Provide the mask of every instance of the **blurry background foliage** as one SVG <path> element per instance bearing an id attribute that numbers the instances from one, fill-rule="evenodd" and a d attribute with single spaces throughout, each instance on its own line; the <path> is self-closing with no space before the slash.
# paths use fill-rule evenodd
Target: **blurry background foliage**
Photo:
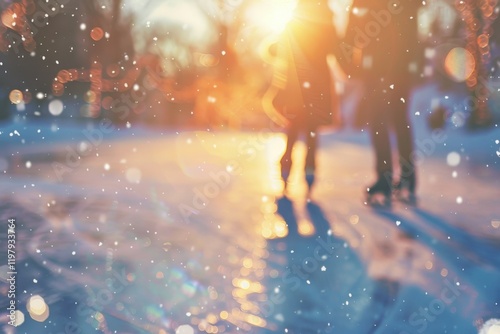
<path id="1" fill-rule="evenodd" d="M 295 4 L 294 0 L 28 0 L 0 0 L 1 19 L 0 30 L 0 118 L 61 117 L 109 117 L 117 122 L 140 121 L 169 126 L 185 126 L 231 128 L 262 126 L 267 121 L 261 109 L 260 99 L 269 85 L 272 69 L 272 45 L 290 17 Z M 459 19 L 452 1 L 435 0 L 423 7 L 419 15 L 422 44 L 428 47 L 459 36 Z M 335 23 L 341 35 L 345 26 L 350 0 L 330 1 L 330 6 L 335 14 Z"/>

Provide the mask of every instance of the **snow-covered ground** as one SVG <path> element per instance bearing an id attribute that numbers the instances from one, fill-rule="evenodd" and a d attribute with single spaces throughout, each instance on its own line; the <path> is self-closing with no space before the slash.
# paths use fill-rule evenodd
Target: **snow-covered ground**
<path id="1" fill-rule="evenodd" d="M 284 147 L 284 135 L 263 130 L 254 132 L 164 131 L 137 126 L 113 128 L 106 123 L 83 124 L 72 121 L 15 122 L 0 124 L 0 204 L 2 265 L 7 264 L 7 219 L 16 219 L 16 316 L 25 320 L 17 329 L 8 324 L 8 267 L 2 266 L 0 293 L 1 328 L 3 333 L 107 333 L 323 333 L 478 333 L 483 323 L 500 317 L 500 152 L 500 131 L 496 129 L 471 134 L 449 125 L 444 133 L 431 133 L 424 122 L 433 96 L 439 93 L 430 85 L 415 92 L 411 110 L 419 155 L 419 206 L 411 208 L 397 202 L 390 210 L 376 210 L 363 205 L 363 188 L 373 180 L 373 159 L 367 135 L 360 131 L 322 132 L 317 181 L 310 203 L 305 200 L 305 186 L 298 168 L 292 172 L 289 197 L 282 197 L 277 163 Z M 296 161 L 302 157 L 303 146 L 296 149 Z M 498 325 L 486 333 L 500 333 Z"/>

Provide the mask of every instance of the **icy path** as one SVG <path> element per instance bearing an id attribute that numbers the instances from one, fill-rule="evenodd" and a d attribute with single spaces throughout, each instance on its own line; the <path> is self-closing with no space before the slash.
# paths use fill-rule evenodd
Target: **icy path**
<path id="1" fill-rule="evenodd" d="M 289 198 L 281 198 L 277 162 L 284 143 L 282 135 L 266 133 L 225 133 L 193 132 L 162 134 L 158 133 L 103 137 L 104 141 L 92 147 L 92 152 L 76 161 L 68 153 L 81 148 L 82 130 L 64 128 L 67 134 L 45 145 L 17 146 L 10 142 L 1 160 L 5 171 L 0 177 L 0 219 L 17 218 L 18 305 L 26 320 L 17 330 L 2 324 L 4 333 L 95 333 L 95 328 L 104 333 L 232 333 L 239 332 L 262 333 L 475 333 L 483 321 L 500 317 L 500 213 L 499 204 L 500 174 L 494 146 L 499 132 L 490 132 L 471 137 L 452 131 L 423 159 L 419 169 L 421 199 L 417 209 L 396 204 L 392 210 L 373 210 L 362 205 L 362 189 L 373 179 L 371 152 L 364 136 L 350 133 L 321 135 L 318 182 L 311 203 L 304 201 L 304 185 L 298 170 L 293 173 Z M 29 315 L 26 306 L 32 295 L 41 295 L 48 305 L 48 314 Z M 7 304 L 5 283 L 0 284 L 0 311 L 4 316 Z M 418 139 L 432 138 L 417 121 Z M 35 133 L 37 126 L 27 127 L 25 133 Z M 457 152 L 462 161 L 455 167 L 457 157 L 449 152 Z M 1 245 L 6 243 L 6 233 L 2 232 Z M 295 157 L 302 158 L 300 146 Z"/>

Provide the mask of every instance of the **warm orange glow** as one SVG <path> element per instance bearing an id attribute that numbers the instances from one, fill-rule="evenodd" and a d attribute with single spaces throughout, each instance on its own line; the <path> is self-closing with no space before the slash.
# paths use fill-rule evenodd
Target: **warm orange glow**
<path id="1" fill-rule="evenodd" d="M 265 320 L 257 316 L 251 314 L 247 314 L 245 319 L 249 324 L 260 327 L 265 327 L 267 323 Z"/>
<path id="2" fill-rule="evenodd" d="M 306 219 L 301 219 L 298 223 L 298 231 L 300 235 L 305 236 L 310 236 L 314 234 L 315 233 L 315 229 L 314 226 L 310 220 Z"/>
<path id="3" fill-rule="evenodd" d="M 58 74 L 57 79 L 57 81 L 63 84 L 69 82 L 67 81 L 71 81 L 72 77 L 69 71 L 65 70 L 61 70 Z"/>
<path id="4" fill-rule="evenodd" d="M 4 27 L 6 27 L 15 31 L 22 36 L 23 40 L 23 45 L 26 51 L 31 52 L 36 49 L 36 43 L 33 38 L 33 34 L 28 23 L 28 18 L 27 20 L 26 15 L 30 15 L 34 10 L 34 4 L 32 0 L 25 0 L 21 3 L 14 3 L 10 5 L 1 13 L 1 17 L 0 19 Z M 0 44 L 3 44 L 1 49 L 5 49 L 5 40 L 2 35 L 0 39 L 4 41 Z M 2 29 L 1 34 L 5 33 L 6 29 Z"/>
<path id="5" fill-rule="evenodd" d="M 466 79 L 466 85 L 469 87 L 475 87 L 477 84 L 477 76 L 473 75 L 472 75 Z"/>
<path id="6" fill-rule="evenodd" d="M 233 279 L 233 285 L 236 287 L 238 287 L 245 290 L 250 288 L 250 281 L 249 281 L 245 279 L 235 279 L 237 278 Z"/>
<path id="7" fill-rule="evenodd" d="M 486 48 L 488 45 L 489 41 L 489 37 L 485 34 L 482 34 L 478 36 L 477 39 L 478 46 L 481 48 Z"/>
<path id="8" fill-rule="evenodd" d="M 493 15 L 494 11 L 494 7 L 492 6 L 486 6 L 483 11 L 484 16 L 487 17 L 491 17 Z"/>
<path id="9" fill-rule="evenodd" d="M 93 28 L 90 33 L 91 38 L 95 41 L 97 41 L 101 40 L 104 36 L 104 31 L 99 27 L 95 27 L 97 28 Z"/>
<path id="10" fill-rule="evenodd" d="M 228 319 L 229 314 L 228 313 L 227 311 L 221 311 L 220 314 L 220 318 L 224 320 Z"/>
<path id="11" fill-rule="evenodd" d="M 218 317 L 214 314 L 211 313 L 207 315 L 206 320 L 211 324 L 216 324 L 218 320 Z"/>
<path id="12" fill-rule="evenodd" d="M 248 269 L 252 268 L 253 264 L 253 263 L 252 259 L 248 258 L 245 258 L 243 261 L 243 266 Z"/>
<path id="13" fill-rule="evenodd" d="M 2 24 L 7 27 L 13 29 L 17 26 L 18 26 L 20 21 L 19 18 L 18 13 L 14 11 L 16 10 L 13 8 L 8 8 L 2 13 L 1 18 Z"/>
<path id="14" fill-rule="evenodd" d="M 61 96 L 64 92 L 64 85 L 58 82 L 54 82 L 52 85 L 52 91 L 55 96 Z"/>
<path id="15" fill-rule="evenodd" d="M 85 102 L 89 103 L 93 103 L 96 102 L 96 96 L 95 92 L 91 91 L 87 91 L 83 98 Z"/>
<path id="16" fill-rule="evenodd" d="M 444 66 L 447 73 L 452 79 L 458 82 L 463 82 L 470 78 L 474 71 L 475 65 L 475 61 L 473 56 L 467 49 L 460 47 L 456 47 L 451 50 L 446 57 Z"/>
<path id="17" fill-rule="evenodd" d="M 23 100 L 23 94 L 20 90 L 14 89 L 16 90 L 12 90 L 9 95 L 9 100 L 14 104 L 20 104 Z"/>

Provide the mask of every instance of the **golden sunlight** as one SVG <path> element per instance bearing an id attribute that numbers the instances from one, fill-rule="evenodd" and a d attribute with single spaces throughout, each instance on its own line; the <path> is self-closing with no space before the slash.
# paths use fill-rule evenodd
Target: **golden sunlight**
<path id="1" fill-rule="evenodd" d="M 313 224 L 309 219 L 303 218 L 298 221 L 298 231 L 301 236 L 310 236 L 314 235 L 315 231 L 315 228 Z"/>
<path id="2" fill-rule="evenodd" d="M 286 26 L 286 25 L 291 19 L 293 15 L 293 11 L 296 5 L 297 0 L 277 0 L 275 1 L 260 1 L 256 2 L 249 7 L 246 12 L 246 18 L 249 24 L 255 26 L 259 29 L 271 34 L 278 34 L 282 32 Z"/>

